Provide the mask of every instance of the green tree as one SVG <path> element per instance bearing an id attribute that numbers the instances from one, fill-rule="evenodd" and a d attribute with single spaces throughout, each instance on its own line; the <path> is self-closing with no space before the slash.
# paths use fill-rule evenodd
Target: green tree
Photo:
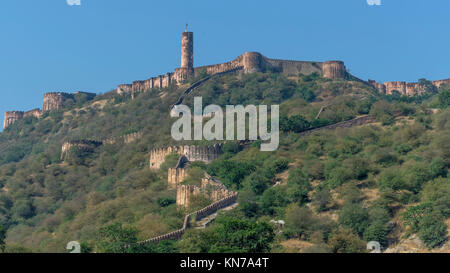
<path id="1" fill-rule="evenodd" d="M 307 201 L 309 192 L 312 188 L 309 179 L 308 175 L 304 173 L 301 169 L 294 169 L 289 172 L 289 175 L 287 181 L 287 193 L 288 197 L 293 201 L 291 202 L 297 202 L 301 204 Z"/>
<path id="2" fill-rule="evenodd" d="M 346 203 L 339 213 L 339 223 L 344 227 L 351 228 L 357 235 L 362 235 L 369 225 L 369 214 L 367 210 L 358 204 L 352 203 Z"/>
<path id="3" fill-rule="evenodd" d="M 329 245 L 330 245 L 334 253 L 366 253 L 366 243 L 359 238 L 358 236 L 353 233 L 351 229 L 343 229 L 341 228 L 334 232 L 331 237 L 329 241 Z"/>
<path id="4" fill-rule="evenodd" d="M 431 161 L 430 166 L 429 166 L 432 178 L 435 178 L 440 176 L 445 177 L 446 177 L 447 173 L 445 162 L 442 158 L 436 157 L 438 158 L 435 158 Z"/>
<path id="5" fill-rule="evenodd" d="M 218 225 L 215 229 L 216 234 L 218 234 L 218 242 L 212 246 L 211 251 L 219 253 L 226 252 L 253 253 L 262 253 L 270 251 L 270 245 L 274 238 L 274 233 L 272 228 L 268 223 L 262 222 L 253 222 L 241 219 L 224 217 L 225 218 L 218 219 Z"/>
<path id="6" fill-rule="evenodd" d="M 364 232 L 363 236 L 364 240 L 368 242 L 372 241 L 376 241 L 380 243 L 381 245 L 385 245 L 387 240 L 387 237 L 389 233 L 389 230 L 387 226 L 384 222 L 380 221 L 376 221 L 372 223 L 371 223 Z"/>
<path id="7" fill-rule="evenodd" d="M 286 210 L 286 233 L 297 238 L 308 237 L 312 234 L 316 222 L 316 218 L 310 209 L 305 207 L 300 207 L 295 204 L 291 204 Z"/>
<path id="8" fill-rule="evenodd" d="M 450 106 L 450 88 L 442 91 L 441 91 L 438 97 L 438 100 L 441 108 L 445 108 L 449 106 Z"/>
<path id="9" fill-rule="evenodd" d="M 310 127 L 310 123 L 303 117 L 299 115 L 295 115 L 290 117 L 284 116 L 283 115 L 280 119 L 280 130 L 286 132 L 294 132 L 298 133 L 304 131 Z"/>
<path id="10" fill-rule="evenodd" d="M 6 242 L 5 244 L 6 235 L 6 231 L 2 225 L 0 225 L 0 250 L 3 252 L 5 252 Z"/>
<path id="11" fill-rule="evenodd" d="M 312 204 L 316 206 L 318 212 L 326 211 L 329 207 L 331 203 L 332 197 L 329 189 L 328 188 L 324 188 L 315 192 L 312 197 Z"/>
<path id="12" fill-rule="evenodd" d="M 374 103 L 370 111 L 371 115 L 375 116 L 378 121 L 382 122 L 383 125 L 389 125 L 393 123 L 394 121 L 393 117 L 394 111 L 394 109 L 392 105 L 385 101 L 379 101 L 375 103 Z"/>
<path id="13" fill-rule="evenodd" d="M 422 217 L 418 226 L 418 235 L 426 245 L 430 248 L 434 248 L 442 243 L 446 240 L 447 230 L 447 226 L 443 220 L 443 218 L 440 214 L 436 213 L 428 213 Z"/>
<path id="14" fill-rule="evenodd" d="M 424 216 L 425 215 L 431 212 L 432 208 L 432 204 L 431 202 L 427 202 L 416 206 L 410 207 L 403 213 L 402 217 L 406 224 L 410 227 L 412 232 L 417 232 L 419 228 L 419 225 L 421 220 Z"/>
<path id="15" fill-rule="evenodd" d="M 269 189 L 264 192 L 260 200 L 261 200 L 261 208 L 265 214 L 274 215 L 278 210 L 279 209 L 285 206 L 288 204 L 288 200 L 286 197 L 286 192 L 284 187 L 283 187 L 277 186 L 279 187 L 274 187 Z"/>
<path id="16" fill-rule="evenodd" d="M 132 251 L 129 246 L 137 242 L 137 238 L 138 230 L 134 228 L 130 227 L 125 227 L 120 223 L 116 223 L 99 229 L 99 236 L 97 246 L 97 251 L 105 253 L 124 253 Z"/>
<path id="17" fill-rule="evenodd" d="M 310 123 L 311 128 L 318 128 L 326 126 L 332 124 L 332 120 L 331 122 L 329 119 L 314 119 L 311 123 L 311 125 Z"/>
<path id="18" fill-rule="evenodd" d="M 210 175 L 220 177 L 222 182 L 227 188 L 232 189 L 230 188 L 240 189 L 242 185 L 241 185 L 246 176 L 250 174 L 255 170 L 255 166 L 248 162 L 238 162 L 233 160 L 223 159 L 225 160 L 220 160 L 213 162 L 208 166 L 207 171 Z"/>
<path id="19" fill-rule="evenodd" d="M 269 187 L 271 181 L 265 176 L 260 172 L 255 172 L 251 174 L 246 178 L 246 181 L 251 189 L 255 194 L 260 195 Z"/>
<path id="20" fill-rule="evenodd" d="M 217 218 L 215 223 L 203 231 L 189 231 L 184 235 L 182 240 L 177 244 L 181 252 L 198 253 L 264 253 L 270 251 L 270 245 L 273 241 L 274 237 L 274 233 L 272 228 L 269 224 L 262 222 L 255 222 L 231 216 L 223 216 Z"/>

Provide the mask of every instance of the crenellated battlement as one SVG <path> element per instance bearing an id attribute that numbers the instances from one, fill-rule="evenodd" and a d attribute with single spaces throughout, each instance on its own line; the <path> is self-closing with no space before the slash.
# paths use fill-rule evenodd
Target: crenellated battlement
<path id="1" fill-rule="evenodd" d="M 34 117 L 39 119 L 41 117 L 42 113 L 43 112 L 39 109 L 37 108 L 32 110 L 24 112 L 25 111 L 9 111 L 5 112 L 4 118 L 3 129 L 5 129 L 12 124 L 17 121 L 27 117 Z"/>
<path id="2" fill-rule="evenodd" d="M 193 145 L 179 146 L 172 146 L 164 148 L 158 148 L 151 151 L 150 156 L 150 169 L 159 169 L 161 165 L 165 160 L 166 156 L 175 153 L 180 155 L 184 155 L 188 161 L 202 161 L 208 163 L 217 158 L 222 154 L 222 144 L 217 144 L 210 146 L 197 146 Z"/>
<path id="3" fill-rule="evenodd" d="M 24 112 L 22 111 L 6 111 L 4 117 L 3 129 L 7 128 L 9 126 L 18 120 L 22 119 L 24 115 Z"/>
<path id="4" fill-rule="evenodd" d="M 123 136 L 107 138 L 108 139 L 98 140 L 87 139 L 77 140 L 73 140 L 64 142 L 61 148 L 61 160 L 64 160 L 68 155 L 72 147 L 77 147 L 86 151 L 93 151 L 97 147 L 106 144 L 112 144 L 121 143 L 128 144 L 142 137 L 142 132 L 137 132 L 129 134 Z"/>
<path id="5" fill-rule="evenodd" d="M 128 144 L 142 138 L 143 134 L 141 131 L 139 132 L 138 132 L 127 134 L 122 136 L 114 137 L 107 138 L 103 140 L 102 141 L 103 144 L 112 144 L 121 143 Z"/>
<path id="6" fill-rule="evenodd" d="M 187 172 L 185 168 L 169 168 L 168 171 L 168 185 L 169 189 L 176 189 L 179 184 L 187 177 Z"/>
<path id="7" fill-rule="evenodd" d="M 345 78 L 347 73 L 343 61 L 331 61 L 323 63 L 319 62 L 313 62 L 289 60 L 270 59 L 257 52 L 246 52 L 231 61 L 223 63 L 198 67 L 194 67 L 193 52 L 193 33 L 186 31 L 182 33 L 181 64 L 173 73 L 169 73 L 144 80 L 135 81 L 131 84 L 122 84 L 117 87 L 116 94 L 130 94 L 134 97 L 135 92 L 145 92 L 155 88 L 165 88 L 172 84 L 181 84 L 192 78 L 200 76 L 205 72 L 209 75 L 213 75 L 230 71 L 240 71 L 243 73 L 250 73 L 266 71 L 268 69 L 287 75 L 300 75 L 298 74 L 308 75 L 314 73 L 318 73 L 327 78 L 334 79 Z"/>
<path id="8" fill-rule="evenodd" d="M 429 92 L 428 87 L 423 85 L 418 82 L 408 83 L 409 82 L 399 81 L 386 82 L 382 84 L 372 80 L 368 80 L 368 83 L 376 89 L 381 93 L 389 95 L 393 94 L 394 91 L 398 91 L 402 95 L 412 96 L 417 95 L 422 95 Z M 437 89 L 443 85 L 450 85 L 450 79 L 445 79 L 443 80 L 432 81 L 431 84 Z"/>
<path id="9" fill-rule="evenodd" d="M 61 151 L 61 160 L 64 160 L 69 154 L 71 149 L 75 147 L 84 151 L 91 152 L 96 148 L 101 145 L 102 145 L 102 141 L 88 140 L 74 140 L 70 141 L 66 141 L 62 146 Z"/>
<path id="10" fill-rule="evenodd" d="M 43 112 L 47 111 L 58 110 L 62 108 L 63 108 L 64 102 L 66 100 L 70 98 L 73 99 L 73 94 L 62 92 L 50 92 L 44 94 L 43 105 Z"/>
<path id="11" fill-rule="evenodd" d="M 29 117 L 34 117 L 39 119 L 42 115 L 42 110 L 38 108 L 31 110 L 25 112 L 24 114 L 24 118 Z"/>
<path id="12" fill-rule="evenodd" d="M 69 99 L 74 99 L 76 95 L 84 94 L 88 96 L 89 99 L 93 99 L 96 95 L 95 93 L 91 93 L 79 91 L 74 92 L 76 93 L 56 92 L 49 92 L 44 94 L 43 103 L 43 111 L 49 111 L 58 110 L 64 107 L 64 102 Z"/>
<path id="13" fill-rule="evenodd" d="M 201 183 L 201 187 L 193 185 L 176 185 L 177 192 L 176 199 L 177 206 L 187 208 L 190 206 L 190 202 L 191 198 L 196 196 L 202 194 L 209 197 L 213 203 L 236 193 L 229 190 L 221 183 L 217 181 L 205 173 L 205 178 L 202 179 Z"/>
<path id="14" fill-rule="evenodd" d="M 194 185 L 178 185 L 177 187 L 176 202 L 178 206 L 187 208 L 188 206 L 189 208 L 191 198 L 200 194 L 201 192 L 201 188 Z"/>
<path id="15" fill-rule="evenodd" d="M 286 60 L 270 59 L 257 52 L 246 52 L 235 59 L 225 63 L 203 66 L 192 68 L 184 67 L 176 68 L 174 73 L 167 73 L 166 75 L 157 77 L 142 81 L 136 81 L 131 84 L 122 84 L 117 87 L 117 93 L 120 94 L 138 92 L 144 92 L 154 88 L 161 88 L 168 87 L 171 83 L 180 84 L 192 78 L 197 77 L 206 72 L 209 76 L 230 71 L 242 71 L 242 73 L 250 73 L 266 71 L 268 69 L 278 72 L 285 75 L 296 75 L 300 74 L 307 75 L 314 73 L 322 74 L 326 77 L 332 79 L 345 78 L 346 72 L 344 63 L 340 61 L 333 61 L 325 63 L 317 62 L 304 61 Z"/>

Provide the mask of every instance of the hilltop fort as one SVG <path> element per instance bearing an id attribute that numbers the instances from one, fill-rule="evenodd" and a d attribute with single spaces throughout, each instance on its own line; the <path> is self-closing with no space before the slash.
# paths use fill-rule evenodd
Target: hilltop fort
<path id="1" fill-rule="evenodd" d="M 171 72 L 144 80 L 135 81 L 130 84 L 122 84 L 117 87 L 115 91 L 118 94 L 130 94 L 133 98 L 136 92 L 145 92 L 154 88 L 164 88 L 173 84 L 179 85 L 205 74 L 211 76 L 237 72 L 240 73 L 248 73 L 270 71 L 289 76 L 302 74 L 309 75 L 313 73 L 317 73 L 324 77 L 332 80 L 357 78 L 349 74 L 343 61 L 331 60 L 333 61 L 319 62 L 288 60 L 270 59 L 257 52 L 247 52 L 228 62 L 219 64 L 195 67 L 194 64 L 194 36 L 193 32 L 188 32 L 187 29 L 182 33 L 181 52 L 181 66 Z M 40 118 L 44 112 L 49 111 L 58 110 L 64 107 L 66 101 L 73 99 L 77 95 L 84 94 L 90 99 L 94 98 L 96 94 L 84 92 L 67 93 L 61 92 L 44 93 L 43 106 L 42 110 L 36 109 L 27 112 L 19 111 L 9 111 L 5 112 L 3 127 L 5 129 L 16 121 L 30 116 Z M 403 95 L 411 96 L 424 94 L 430 91 L 430 87 L 421 83 L 410 83 L 397 81 L 391 82 L 379 83 L 371 80 L 365 81 L 359 80 L 373 87 L 381 93 L 386 94 L 392 94 L 396 91 Z M 450 85 L 450 79 L 445 79 L 431 82 L 431 87 L 439 88 L 442 84 Z"/>

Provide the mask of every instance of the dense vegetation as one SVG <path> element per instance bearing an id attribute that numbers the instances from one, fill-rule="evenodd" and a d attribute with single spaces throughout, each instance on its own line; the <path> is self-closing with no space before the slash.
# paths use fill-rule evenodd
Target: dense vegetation
<path id="1" fill-rule="evenodd" d="M 59 111 L 47 113 L 40 119 L 28 118 L 17 122 L 0 134 L 0 241 L 0 248 L 10 252 L 31 251 L 64 252 L 67 242 L 75 240 L 82 242 L 82 251 L 115 252 L 266 252 L 293 251 L 284 243 L 294 239 L 308 242 L 312 245 L 301 251 L 316 252 L 364 252 L 368 241 L 378 241 L 386 247 L 411 234 L 417 234 L 429 248 L 439 247 L 446 240 L 447 232 L 446 222 L 450 216 L 450 181 L 448 175 L 450 163 L 450 88 L 422 97 L 405 98 L 397 94 L 382 96 L 370 87 L 360 82 L 326 80 L 315 74 L 288 78 L 274 73 L 257 73 L 239 76 L 229 75 L 211 80 L 194 92 L 203 98 L 203 105 L 214 104 L 281 104 L 281 129 L 280 148 L 275 152 L 260 152 L 258 141 L 244 148 L 230 141 L 224 146 L 225 154 L 209 165 L 193 163 L 185 183 L 196 184 L 204 170 L 217 177 L 229 188 L 239 191 L 239 207 L 219 215 L 214 224 L 204 230 L 193 230 L 186 233 L 181 241 L 167 241 L 157 245 L 139 246 L 135 242 L 181 228 L 185 212 L 176 208 L 174 191 L 166 189 L 167 169 L 176 163 L 176 156 L 169 156 L 159 171 L 149 171 L 148 157 L 150 149 L 176 143 L 169 137 L 172 120 L 168 114 L 169 106 L 181 95 L 183 88 L 172 87 L 138 94 L 135 99 L 110 93 L 98 96 L 92 101 L 77 101 Z M 117 144 L 102 145 L 92 152 L 73 151 L 64 162 L 60 157 L 61 144 L 66 140 L 87 139 L 103 139 L 143 131 L 143 137 L 127 145 Z M 300 138 L 298 132 L 354 118 L 366 114 L 374 115 L 380 122 L 372 125 L 327 131 Z M 198 198 L 191 209 L 200 208 L 211 201 Z M 275 227 L 269 222 L 273 219 L 286 221 L 285 227 Z M 184 103 L 192 105 L 194 97 L 188 96 Z M 123 244 L 131 244 L 131 248 L 123 248 Z M 320 118 L 315 118 L 323 106 Z"/>

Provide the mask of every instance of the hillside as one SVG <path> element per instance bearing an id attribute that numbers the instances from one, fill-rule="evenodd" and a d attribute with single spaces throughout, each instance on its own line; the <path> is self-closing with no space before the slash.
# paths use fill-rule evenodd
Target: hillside
<path id="1" fill-rule="evenodd" d="M 204 172 L 220 180 L 227 189 L 238 192 L 238 206 L 218 214 L 214 222 L 206 228 L 188 230 L 179 241 L 166 241 L 135 251 L 158 252 L 224 252 L 237 251 L 260 252 L 364 252 L 368 241 L 378 241 L 386 248 L 392 248 L 413 234 L 422 240 L 420 251 L 439 251 L 446 248 L 450 200 L 450 181 L 448 175 L 450 163 L 450 131 L 449 88 L 443 84 L 438 93 L 427 93 L 421 96 L 382 95 L 370 85 L 357 80 L 326 79 L 315 73 L 308 76 L 284 76 L 273 71 L 246 74 L 232 73 L 210 79 L 184 98 L 183 103 L 192 107 L 194 96 L 203 96 L 203 105 L 280 104 L 280 148 L 274 152 L 260 152 L 259 141 L 244 145 L 230 141 L 224 144 L 224 154 L 209 164 L 194 162 L 190 164 L 184 184 L 199 185 Z M 176 208 L 176 190 L 167 187 L 168 170 L 177 164 L 178 156 L 170 154 L 158 170 L 149 169 L 151 149 L 176 145 L 211 145 L 206 141 L 177 143 L 169 136 L 173 120 L 169 115 L 169 109 L 195 80 L 201 80 L 201 76 L 184 85 L 150 89 L 131 95 L 112 92 L 97 96 L 93 100 L 77 101 L 59 110 L 46 112 L 39 119 L 32 116 L 19 120 L 0 133 L 0 224 L 6 231 L 6 251 L 64 252 L 68 241 L 81 241 L 84 251 L 111 251 L 108 231 L 130 234 L 127 244 L 148 239 L 182 228 L 185 214 L 208 206 L 212 201 L 203 197 L 194 198 L 187 209 Z M 301 137 L 304 131 L 354 119 L 366 115 L 371 116 L 377 121 L 366 125 L 318 131 Z M 61 152 L 64 143 L 81 140 L 102 140 L 103 144 L 91 150 L 73 149 L 64 157 Z M 286 225 L 274 228 L 269 220 L 284 220 Z M 128 136 L 137 132 L 129 141 L 104 141 Z M 243 240 L 254 232 L 261 241 Z"/>

